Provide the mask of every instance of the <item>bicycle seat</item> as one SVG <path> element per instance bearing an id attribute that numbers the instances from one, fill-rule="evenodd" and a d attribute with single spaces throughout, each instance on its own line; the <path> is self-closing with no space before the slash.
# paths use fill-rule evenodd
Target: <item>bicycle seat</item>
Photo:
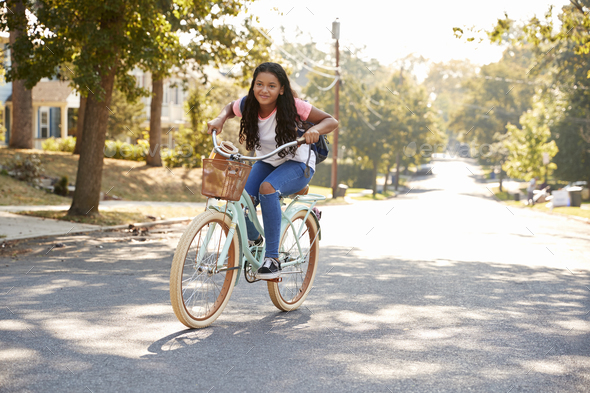
<path id="1" fill-rule="evenodd" d="M 304 188 L 290 195 L 284 196 L 284 197 L 292 199 L 296 196 L 299 195 L 307 195 L 309 191 L 309 185 L 306 185 Z"/>

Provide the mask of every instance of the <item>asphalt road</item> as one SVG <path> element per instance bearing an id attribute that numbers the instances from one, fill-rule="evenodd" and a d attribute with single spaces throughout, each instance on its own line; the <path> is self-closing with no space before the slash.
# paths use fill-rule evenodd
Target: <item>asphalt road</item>
<path id="1" fill-rule="evenodd" d="M 271 303 L 264 283 L 249 284 L 241 279 L 223 315 L 208 329 L 188 330 L 176 320 L 169 303 L 168 282 L 169 266 L 183 226 L 162 228 L 138 235 L 124 232 L 69 236 L 40 241 L 26 241 L 0 253 L 0 390 L 4 392 L 152 392 L 170 391 L 207 392 L 447 392 L 470 391 L 505 392 L 590 392 L 590 225 L 558 216 L 507 207 L 495 201 L 485 185 L 476 181 L 477 167 L 464 160 L 437 161 L 433 175 L 413 182 L 409 193 L 390 200 L 323 207 L 321 260 L 314 288 L 302 309 L 287 313 L 279 312 Z"/>

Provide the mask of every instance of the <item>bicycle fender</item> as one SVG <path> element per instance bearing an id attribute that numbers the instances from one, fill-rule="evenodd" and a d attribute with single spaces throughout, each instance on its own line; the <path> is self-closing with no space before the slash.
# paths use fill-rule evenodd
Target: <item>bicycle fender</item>
<path id="1" fill-rule="evenodd" d="M 223 206 L 223 208 L 219 206 L 209 206 L 208 210 L 215 210 L 215 211 L 220 213 L 225 214 L 230 218 L 230 221 L 233 217 L 233 215 L 231 211 L 231 210 L 228 209 L 226 212 L 226 210 Z"/>
<path id="2" fill-rule="evenodd" d="M 287 217 L 290 221 L 294 215 L 300 211 L 309 211 L 309 213 L 314 219 L 316 223 L 319 232 L 318 235 L 318 240 L 321 240 L 321 227 L 318 219 L 309 206 L 299 204 L 299 205 L 292 206 L 283 213 L 282 221 L 281 226 L 281 234 L 284 229 L 288 224 Z"/>

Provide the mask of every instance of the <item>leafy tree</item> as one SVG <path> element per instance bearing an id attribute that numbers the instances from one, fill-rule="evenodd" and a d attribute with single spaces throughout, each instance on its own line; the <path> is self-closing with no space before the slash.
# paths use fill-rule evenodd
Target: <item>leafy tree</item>
<path id="1" fill-rule="evenodd" d="M 171 26 L 171 31 L 181 34 L 194 36 L 187 45 L 162 46 L 160 56 L 154 57 L 143 65 L 145 70 L 151 72 L 152 78 L 150 121 L 150 149 L 155 153 L 146 161 L 149 166 L 161 166 L 160 150 L 161 130 L 161 117 L 163 94 L 163 80 L 174 73 L 180 74 L 187 69 L 197 69 L 206 77 L 202 67 L 212 63 L 218 66 L 231 64 L 230 75 L 243 81 L 246 76 L 261 60 L 269 58 L 268 50 L 269 46 L 264 37 L 251 27 L 251 22 L 248 18 L 243 20 L 244 27 L 238 28 L 235 23 L 225 23 L 230 18 L 235 18 L 250 0 L 219 0 L 208 2 L 194 1 L 158 0 L 159 7 L 166 20 Z"/>
<path id="2" fill-rule="evenodd" d="M 555 141 L 548 141 L 551 137 L 551 133 L 546 121 L 547 111 L 541 100 L 538 100 L 532 109 L 523 114 L 520 119 L 521 129 L 511 124 L 507 124 L 507 137 L 504 141 L 504 145 L 508 151 L 507 158 L 503 166 L 504 169 L 509 176 L 529 180 L 533 177 L 539 177 L 543 174 L 543 153 L 548 154 L 550 158 L 554 157 L 558 150 Z M 556 168 L 555 163 L 551 163 L 544 168 L 551 171 Z"/>
<path id="3" fill-rule="evenodd" d="M 551 85 L 544 90 L 545 100 L 559 107 L 553 114 L 552 136 L 560 150 L 553 160 L 557 165 L 556 175 L 568 180 L 585 179 L 590 182 L 590 118 L 590 0 L 572 0 L 558 12 L 559 26 L 555 26 L 552 6 L 542 18 L 533 17 L 521 26 L 506 15 L 504 19 L 499 20 L 495 28 L 488 33 L 490 40 L 499 43 L 506 40 L 513 42 L 527 42 L 535 47 L 536 63 L 531 73 L 536 74 L 544 72 L 551 78 Z"/>
<path id="4" fill-rule="evenodd" d="M 189 112 L 190 120 L 190 125 L 179 129 L 175 135 L 176 145 L 181 147 L 183 151 L 188 145 L 192 154 L 190 157 L 183 157 L 182 164 L 192 167 L 200 167 L 202 163 L 200 158 L 209 156 L 213 148 L 211 136 L 206 131 L 206 122 L 217 115 L 227 103 L 240 98 L 247 93 L 236 84 L 229 81 L 216 81 L 211 84 L 211 88 L 199 84 L 190 91 L 189 97 L 185 104 L 187 109 L 192 108 Z M 224 126 L 221 139 L 230 141 L 245 154 L 245 149 L 238 144 L 239 134 L 239 123 L 236 121 L 228 121 Z"/>
<path id="5" fill-rule="evenodd" d="M 434 94 L 435 98 L 432 104 L 433 108 L 441 117 L 445 124 L 446 129 L 451 119 L 451 115 L 457 106 L 461 106 L 468 91 L 464 82 L 475 76 L 475 65 L 471 64 L 468 60 L 452 60 L 446 63 L 435 63 L 430 66 L 428 77 L 425 79 L 424 84 L 430 94 Z"/>
<path id="6" fill-rule="evenodd" d="M 481 67 L 480 73 L 464 81 L 462 85 L 467 92 L 467 96 L 458 109 L 451 114 L 450 127 L 457 133 L 460 140 L 467 141 L 474 141 L 480 144 L 493 144 L 495 133 L 505 133 L 507 123 L 519 124 L 520 115 L 531 107 L 531 99 L 534 93 L 534 86 L 524 80 L 531 63 L 532 53 L 527 48 L 519 47 L 513 47 L 507 49 L 500 61 Z"/>
<path id="7" fill-rule="evenodd" d="M 180 44 L 178 36 L 162 12 L 161 2 L 154 0 L 113 1 L 101 2 L 85 0 L 47 0 L 38 2 L 34 12 L 36 17 L 29 36 L 20 36 L 13 46 L 24 49 L 14 52 L 14 59 L 20 66 L 11 71 L 15 79 L 26 79 L 26 86 L 32 88 L 43 76 L 68 75 L 73 86 L 87 97 L 84 119 L 83 143 L 81 147 L 75 191 L 69 215 L 97 214 L 102 174 L 102 151 L 105 140 L 110 105 L 116 77 L 118 88 L 131 100 L 147 92 L 138 88 L 130 72 L 134 67 L 141 66 L 153 70 L 156 64 L 165 65 L 167 55 L 177 53 Z M 182 16 L 182 11 L 203 3 L 190 4 L 179 0 L 172 7 Z M 71 64 L 68 70 L 60 69 L 62 64 Z M 205 33 L 214 34 L 211 27 Z M 232 48 L 242 45 L 235 42 Z M 7 27 L 3 20 L 3 28 Z"/>
<path id="8" fill-rule="evenodd" d="M 12 82 L 12 120 L 9 144 L 9 147 L 16 148 L 33 149 L 33 128 L 32 123 L 33 115 L 32 86 L 26 86 L 25 78 L 15 78 L 15 72 L 20 66 L 18 57 L 12 54 L 16 51 L 26 51 L 30 49 L 31 43 L 25 39 L 27 36 L 26 28 L 27 24 L 27 19 L 25 11 L 31 2 L 24 0 L 10 0 L 3 5 L 2 10 L 5 17 L 2 20 L 2 31 L 9 31 L 10 34 L 8 47 L 11 52 L 11 64 L 7 76 L 7 80 Z"/>
<path id="9" fill-rule="evenodd" d="M 13 56 L 20 67 L 12 72 L 15 79 L 26 79 L 26 86 L 31 88 L 43 77 L 68 74 L 75 88 L 88 97 L 85 109 L 83 139 L 73 200 L 69 215 L 97 214 L 102 175 L 103 149 L 112 94 L 116 78 L 119 89 L 131 99 L 141 94 L 129 72 L 140 63 L 151 61 L 162 54 L 161 48 L 177 45 L 179 39 L 170 32 L 170 26 L 159 11 L 156 2 L 148 0 L 98 2 L 86 0 L 48 0 L 36 2 L 37 6 L 33 11 L 36 17 L 29 35 L 19 37 L 14 45 Z M 73 64 L 68 70 L 60 69 L 61 64 Z"/>
<path id="10" fill-rule="evenodd" d="M 127 97 L 117 89 L 114 89 L 109 113 L 106 138 L 110 139 L 123 139 L 127 136 L 131 137 L 135 139 L 141 138 L 142 134 L 142 129 L 141 124 L 146 120 L 145 111 L 145 106 L 140 100 L 132 101 L 127 100 Z"/>

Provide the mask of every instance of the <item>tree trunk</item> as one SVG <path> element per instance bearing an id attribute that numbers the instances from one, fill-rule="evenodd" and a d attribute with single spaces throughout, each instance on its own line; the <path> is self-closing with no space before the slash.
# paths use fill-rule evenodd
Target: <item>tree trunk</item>
<path id="1" fill-rule="evenodd" d="M 109 112 L 107 108 L 111 100 L 116 70 L 116 66 L 112 66 L 108 73 L 101 78 L 101 86 L 104 91 L 104 101 L 99 101 L 95 95 L 90 93 L 87 99 L 84 121 L 84 135 L 80 150 L 80 156 L 78 167 L 75 190 L 72 204 L 68 212 L 69 216 L 84 215 L 93 215 L 98 214 L 102 176 L 103 163 L 107 124 Z"/>
<path id="2" fill-rule="evenodd" d="M 396 156 L 396 174 L 395 187 L 395 191 L 398 191 L 399 184 L 400 170 L 400 164 L 399 153 L 397 153 Z"/>
<path id="3" fill-rule="evenodd" d="M 75 148 L 73 154 L 79 155 L 83 137 L 84 123 L 85 114 L 87 99 L 86 97 L 80 96 L 80 105 L 78 113 L 78 117 L 76 135 L 76 141 Z"/>
<path id="4" fill-rule="evenodd" d="M 373 162 L 373 171 L 372 175 L 373 179 L 373 196 L 376 196 L 377 192 L 377 184 L 378 166 L 378 161 L 376 160 L 374 161 Z"/>
<path id="5" fill-rule="evenodd" d="M 12 83 L 12 118 L 10 134 L 9 147 L 14 148 L 29 149 L 33 149 L 33 113 L 32 90 L 26 89 L 24 80 L 14 80 Z M 11 7 L 17 20 L 25 20 L 25 6 L 21 0 L 12 2 Z M 23 33 L 24 27 L 22 28 L 17 28 L 10 32 L 9 42 L 12 46 Z M 11 66 L 16 69 L 17 64 L 12 55 L 12 62 Z"/>
<path id="6" fill-rule="evenodd" d="M 161 116 L 163 96 L 163 79 L 152 76 L 152 97 L 150 111 L 150 120 L 149 141 L 150 147 L 147 155 L 146 156 L 146 164 L 152 166 L 161 167 L 162 163 L 160 151 L 161 137 Z"/>
<path id="7" fill-rule="evenodd" d="M 500 165 L 499 182 L 499 192 L 503 192 L 503 174 L 502 165 Z"/>
<path id="8" fill-rule="evenodd" d="M 388 185 L 389 180 L 391 176 L 390 177 L 391 172 L 391 168 L 387 167 L 387 172 L 385 176 L 384 188 L 383 190 L 384 194 L 386 193 Z"/>

